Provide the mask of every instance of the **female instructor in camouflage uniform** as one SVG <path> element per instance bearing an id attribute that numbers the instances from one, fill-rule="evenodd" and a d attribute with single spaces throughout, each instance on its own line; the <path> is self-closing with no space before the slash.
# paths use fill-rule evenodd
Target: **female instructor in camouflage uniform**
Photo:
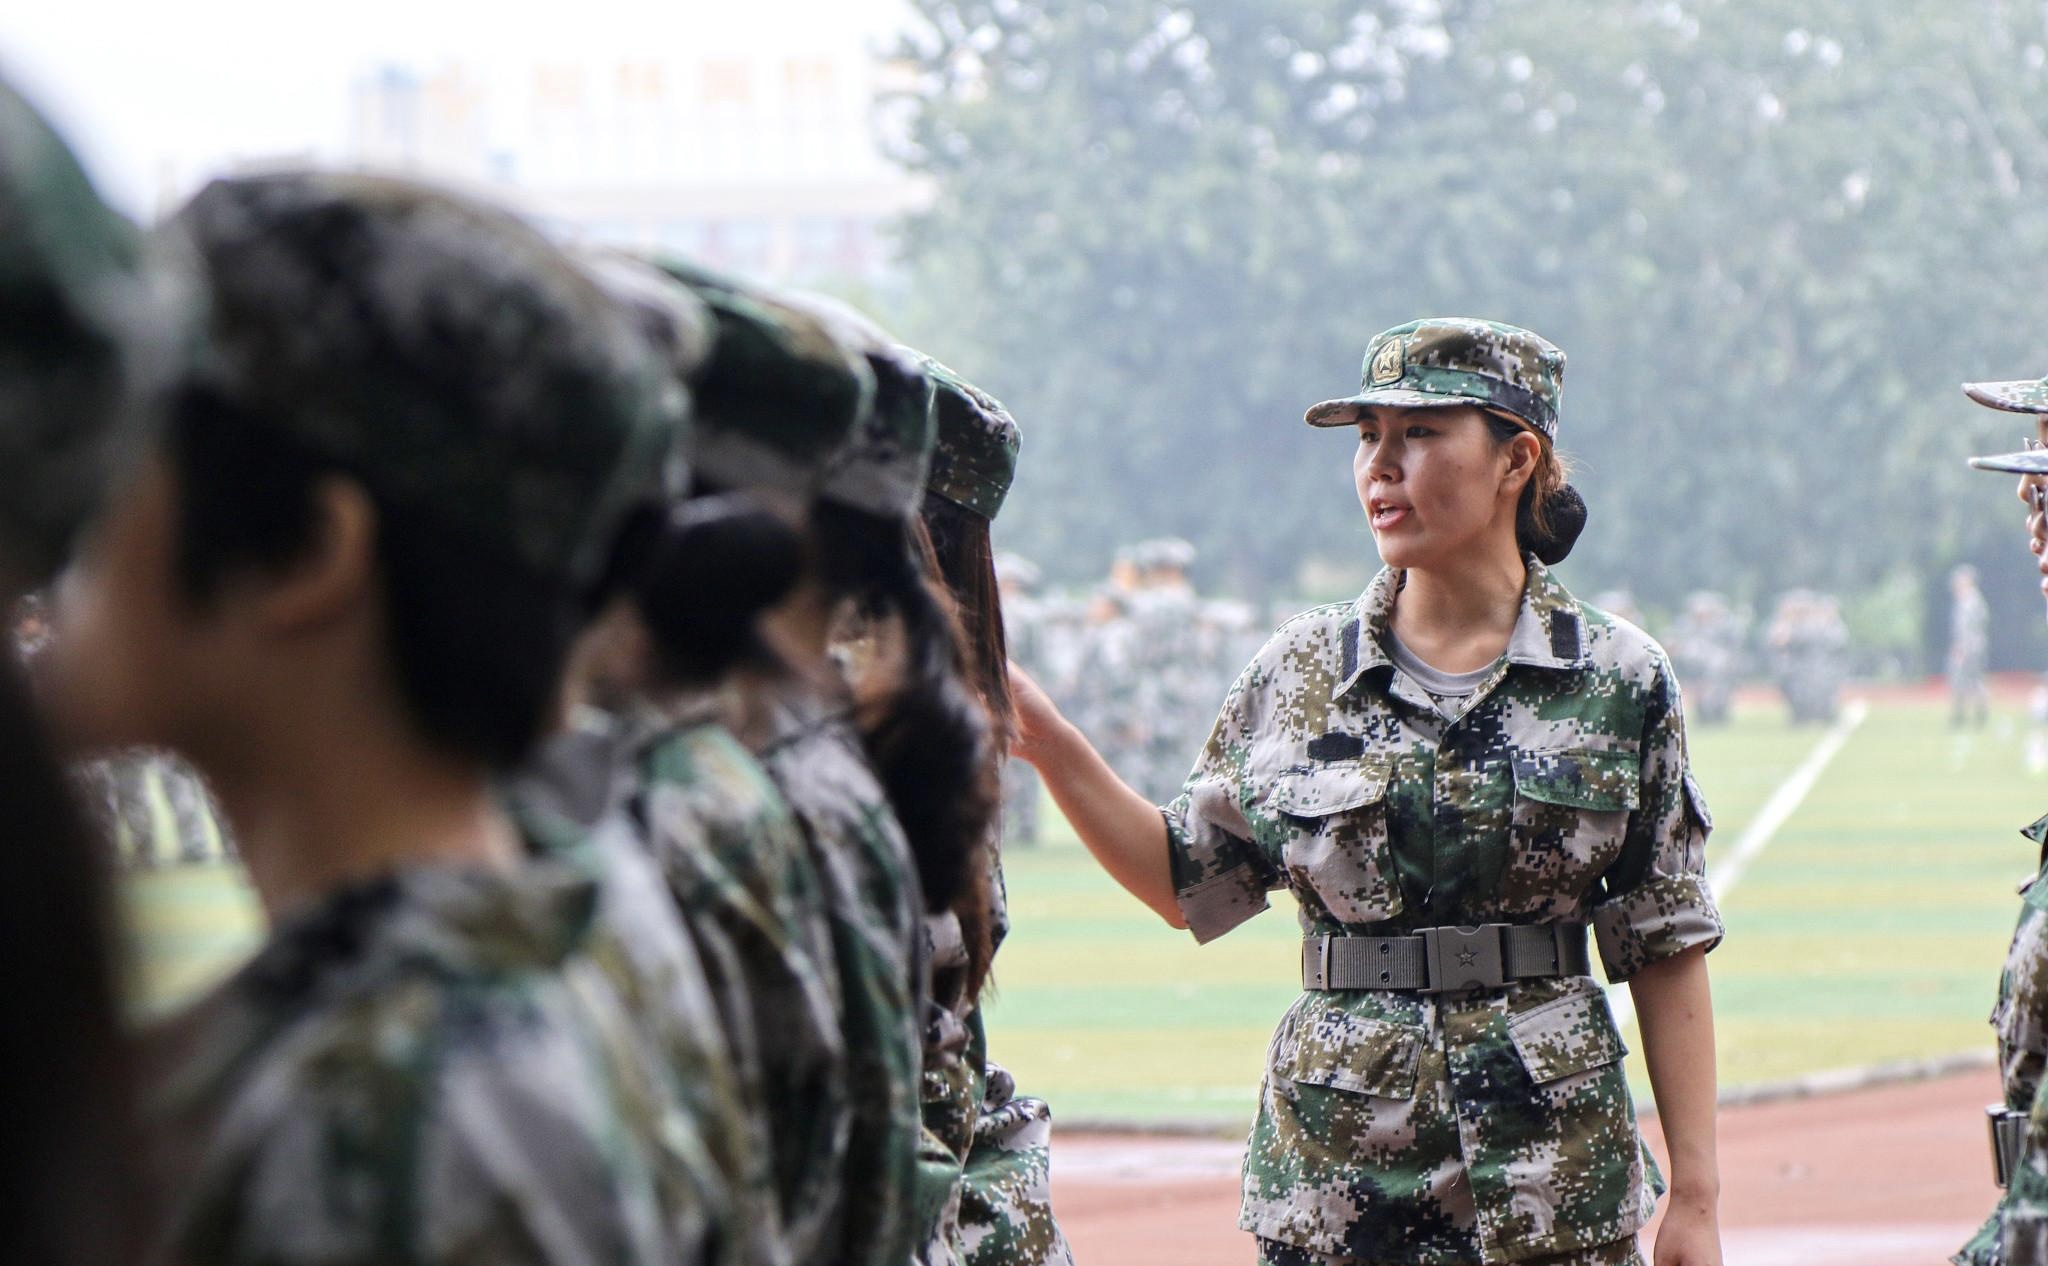
<path id="1" fill-rule="evenodd" d="M 1659 1266 L 1719 1262 L 1712 1019 L 1704 957 L 1722 931 L 1702 870 L 1710 817 L 1689 772 L 1677 685 L 1663 651 L 1637 628 L 1575 600 L 1545 569 L 1567 552 L 1585 513 L 1553 449 L 1564 356 L 1531 332 L 1489 322 L 1436 319 L 1403 325 L 1372 340 L 1360 394 L 1311 408 L 1311 425 L 1356 427 L 1355 484 L 1386 566 L 1356 602 L 1315 609 L 1284 624 L 1235 683 L 1182 795 L 1161 811 L 1127 788 L 1039 693 L 1020 682 L 1018 754 L 1031 760 L 1104 868 L 1163 917 L 1207 942 L 1267 907 L 1267 891 L 1285 885 L 1301 905 L 1304 993 L 1278 1025 L 1246 1159 L 1241 1220 L 1267 1263 L 1630 1263 L 1663 1181 L 1642 1147 L 1622 1066 L 1622 1037 L 1589 967 L 1589 923 L 1609 979 L 1630 981 L 1673 1168 L 1673 1200 L 1656 1244 Z"/>

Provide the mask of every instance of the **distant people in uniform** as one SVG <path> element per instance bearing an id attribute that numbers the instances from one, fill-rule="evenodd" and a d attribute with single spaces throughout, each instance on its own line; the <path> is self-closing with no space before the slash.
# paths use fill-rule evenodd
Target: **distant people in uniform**
<path id="1" fill-rule="evenodd" d="M 1766 633 L 1766 648 L 1773 677 L 1786 702 L 1794 725 L 1833 723 L 1838 711 L 1840 689 L 1845 673 L 1844 657 L 1849 637 L 1835 597 L 1805 589 L 1794 589 L 1781 595 Z"/>
<path id="2" fill-rule="evenodd" d="M 1725 596 L 1717 592 L 1704 590 L 1689 594 L 1682 613 L 1666 641 L 1673 664 L 1684 690 L 1689 722 L 1704 726 L 1725 725 L 1731 716 L 1734 691 L 1742 678 L 1744 650 L 1747 635 L 1746 620 L 1732 608 Z"/>
<path id="3" fill-rule="evenodd" d="M 1953 727 L 1982 726 L 1988 722 L 1990 701 L 1986 678 L 1989 643 L 1989 609 L 1979 587 L 1976 569 L 1968 564 L 1956 566 L 1949 575 L 1951 598 L 1946 666 L 1951 703 L 1950 720 Z"/>

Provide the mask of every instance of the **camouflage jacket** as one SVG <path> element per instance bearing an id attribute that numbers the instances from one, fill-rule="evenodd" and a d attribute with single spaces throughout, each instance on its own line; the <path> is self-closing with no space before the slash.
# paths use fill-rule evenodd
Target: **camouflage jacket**
<path id="1" fill-rule="evenodd" d="M 1677 684 L 1660 649 L 1640 631 L 1577 601 L 1531 558 L 1523 608 L 1506 652 L 1457 721 L 1446 721 L 1425 692 L 1393 666 L 1385 644 L 1401 573 L 1385 569 L 1356 603 L 1316 609 L 1285 623 L 1237 680 L 1182 795 L 1165 808 L 1178 901 L 1194 936 L 1207 942 L 1267 907 L 1266 891 L 1286 885 L 1299 901 L 1305 934 L 1396 934 L 1427 926 L 1589 920 L 1610 979 L 1721 937 L 1721 922 L 1702 873 L 1710 817 L 1689 772 Z M 1650 1216 L 1661 1182 L 1641 1145 L 1622 1063 L 1623 1042 L 1599 987 L 1589 978 L 1551 978 L 1441 995 L 1356 990 L 1306 992 L 1282 1019 L 1271 1045 L 1260 1111 L 1248 1146 L 1240 1226 L 1261 1236 L 1321 1253 L 1387 1263 L 1504 1262 L 1608 1243 L 1634 1234 Z"/>
<path id="2" fill-rule="evenodd" d="M 2041 818 L 2023 832 L 2042 851 L 2036 875 L 2020 886 L 2022 907 L 2003 970 L 1991 1021 L 1997 1041 L 2006 1107 L 2031 1114 L 2028 1153 L 2021 1170 L 1977 1234 L 1951 1259 L 1961 1266 L 2003 1266 L 2008 1262 L 2048 1263 L 2048 1168 L 2044 1168 L 2043 1144 L 2048 1141 L 2048 1116 L 2038 1094 L 2048 1053 L 2048 817 Z"/>
<path id="3" fill-rule="evenodd" d="M 582 714 L 576 726 L 549 742 L 523 774 L 509 783 L 506 797 L 540 851 L 590 866 L 600 878 L 599 908 L 592 936 L 593 953 L 661 1052 L 720 1172 L 732 1205 L 730 1259 L 762 1266 L 787 1262 L 775 1165 L 758 1033 L 731 1023 L 747 1003 L 745 972 L 734 970 L 733 947 L 718 916 L 730 905 L 699 899 L 687 924 L 673 896 L 680 872 L 699 880 L 710 867 L 704 858 L 663 866 L 646 828 L 648 797 L 635 794 L 641 764 L 666 727 L 651 709 L 627 723 L 595 711 Z M 728 819 L 747 818 L 755 809 L 746 779 L 711 759 L 685 766 L 672 751 L 661 768 L 688 788 L 675 794 L 692 807 L 687 815 L 668 805 L 682 826 L 670 820 L 658 843 L 663 857 L 694 829 L 709 835 L 744 834 Z M 749 1061 L 737 1061 L 728 1031 L 746 1045 Z M 700 746 L 717 752 L 719 731 L 709 728 Z M 792 1031 L 801 1032 L 803 1011 L 791 1012 Z M 792 1050 L 815 1049 L 816 1044 L 793 1043 Z"/>
<path id="4" fill-rule="evenodd" d="M 914 1187 L 919 1139 L 921 896 L 910 848 L 850 724 L 794 689 L 776 702 L 774 731 L 759 752 L 763 765 L 801 823 L 811 859 L 824 884 L 836 967 L 853 1115 L 839 1251 L 828 1258 L 846 1266 L 900 1266 L 912 1257 L 914 1232 Z"/>
<path id="5" fill-rule="evenodd" d="M 918 1173 L 919 1266 L 1069 1266 L 1073 1256 L 1052 1214 L 1050 1194 L 1050 1110 L 1042 1100 L 1017 1096 L 1011 1075 L 990 1059 L 982 1010 L 945 982 L 964 979 L 968 958 L 957 917 L 947 912 L 926 919 L 934 996 L 928 1001 L 921 1105 L 924 1127 Z M 991 937 L 998 948 L 1009 931 L 1009 922 L 999 852 L 992 850 L 989 869 Z"/>
<path id="6" fill-rule="evenodd" d="M 167 1204 L 161 1256 L 180 1263 L 677 1263 L 716 1261 L 725 1199 L 714 1163 L 614 975 L 597 963 L 591 940 L 600 884 L 582 867 L 537 860 L 508 872 L 421 867 L 339 890 L 278 926 L 258 954 L 212 993 L 152 1031 L 145 1049 L 153 1155 Z"/>

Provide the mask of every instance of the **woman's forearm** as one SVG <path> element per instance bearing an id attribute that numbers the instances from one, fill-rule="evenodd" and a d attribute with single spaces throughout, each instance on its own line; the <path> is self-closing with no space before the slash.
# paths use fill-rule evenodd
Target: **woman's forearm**
<path id="1" fill-rule="evenodd" d="M 1640 1026 L 1650 1080 L 1670 1160 L 1673 1202 L 1704 1206 L 1710 1212 L 1719 1195 L 1716 1125 L 1717 1084 L 1712 1006 L 1704 948 L 1686 951 L 1642 969 L 1630 982 Z"/>
<path id="2" fill-rule="evenodd" d="M 1172 881 L 1166 823 L 1159 809 L 1121 780 L 1079 730 L 1063 718 L 1046 717 L 1028 742 L 1018 744 L 1011 752 L 1035 766 L 1065 818 L 1108 874 L 1171 925 L 1184 928 Z"/>

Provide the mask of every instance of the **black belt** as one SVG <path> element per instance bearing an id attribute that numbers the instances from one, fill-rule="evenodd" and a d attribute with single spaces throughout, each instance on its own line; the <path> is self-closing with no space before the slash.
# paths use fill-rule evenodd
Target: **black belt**
<path id="1" fill-rule="evenodd" d="M 1986 1108 L 1990 1134 L 1995 1182 L 1998 1187 L 2007 1188 L 2023 1157 L 2026 1143 L 2029 1114 L 2010 1109 L 2000 1103 Z"/>
<path id="2" fill-rule="evenodd" d="M 1472 927 L 1437 927 L 1398 937 L 1324 936 L 1306 938 L 1303 943 L 1303 988 L 1310 990 L 1365 989 L 1439 993 L 1475 988 L 1498 988 L 1512 981 L 1592 974 L 1584 924 L 1560 922 L 1525 925 L 1493 923 Z"/>

